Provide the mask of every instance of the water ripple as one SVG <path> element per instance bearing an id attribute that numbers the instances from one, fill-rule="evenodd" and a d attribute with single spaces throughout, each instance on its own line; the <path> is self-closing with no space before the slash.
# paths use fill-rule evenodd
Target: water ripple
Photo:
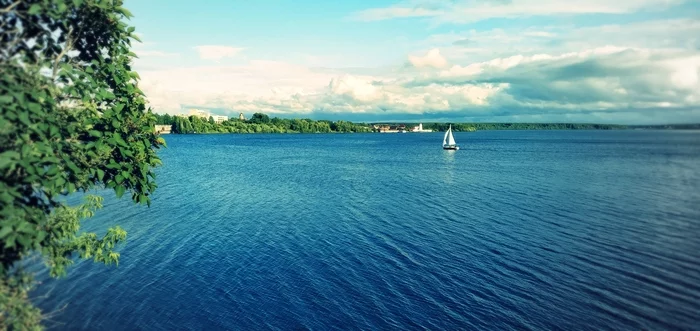
<path id="1" fill-rule="evenodd" d="M 169 148 L 161 152 L 165 165 L 158 173 L 159 186 L 151 208 L 135 207 L 107 192 L 104 210 L 84 225 L 87 230 L 103 232 L 106 225 L 119 224 L 130 233 L 118 268 L 100 266 L 87 262 L 77 262 L 66 279 L 53 281 L 40 271 L 39 278 L 45 282 L 32 296 L 48 295 L 38 303 L 48 311 L 69 303 L 69 307 L 55 318 L 57 329 L 138 329 L 161 330 L 181 329 L 302 330 L 355 329 L 438 330 L 487 329 L 510 330 L 583 330 L 696 329 L 700 322 L 700 209 L 700 139 L 697 133 L 619 132 L 493 132 L 459 133 L 463 149 L 455 153 L 439 149 L 440 134 L 382 135 L 227 135 L 167 136 Z"/>

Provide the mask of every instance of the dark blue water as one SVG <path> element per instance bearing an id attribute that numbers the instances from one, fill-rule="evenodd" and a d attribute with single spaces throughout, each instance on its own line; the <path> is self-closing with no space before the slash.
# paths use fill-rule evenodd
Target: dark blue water
<path id="1" fill-rule="evenodd" d="M 121 330 L 225 329 L 254 330 L 403 329 L 584 330 L 697 329 L 700 324 L 700 132 L 640 131 L 487 131 L 454 135 L 463 148 L 457 152 L 441 150 L 442 134 L 269 135 L 210 135 L 168 136 L 158 179 L 159 187 L 151 208 L 136 206 L 108 194 L 105 208 L 84 226 L 95 231 L 117 223 L 130 233 L 118 268 L 77 262 L 66 279 L 44 282 L 35 293 L 42 308 L 53 312 L 46 325 L 60 329 Z"/>

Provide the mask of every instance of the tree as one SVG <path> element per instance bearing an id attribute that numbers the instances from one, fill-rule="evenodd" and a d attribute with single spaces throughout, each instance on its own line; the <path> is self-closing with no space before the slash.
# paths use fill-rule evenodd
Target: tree
<path id="1" fill-rule="evenodd" d="M 209 116 L 208 121 L 208 123 L 212 125 L 216 124 L 215 120 L 214 120 L 213 116 Z"/>
<path id="2" fill-rule="evenodd" d="M 110 228 L 100 239 L 94 232 L 77 235 L 81 219 L 91 216 L 101 205 L 101 198 L 88 196 L 86 203 L 80 206 L 66 206 L 59 197 L 76 192 L 88 192 L 94 188 L 105 187 L 113 190 L 118 198 L 129 191 L 133 202 L 150 205 L 150 196 L 156 188 L 153 168 L 161 163 L 155 152 L 165 142 L 154 133 L 155 116 L 146 109 L 144 95 L 138 87 L 138 74 L 131 69 L 131 39 L 138 40 L 133 29 L 123 22 L 132 15 L 122 5 L 122 0 L 0 0 L 0 302 L 0 329 L 40 329 L 41 313 L 29 302 L 27 294 L 32 285 L 31 276 L 22 270 L 20 261 L 32 254 L 40 254 L 54 277 L 63 276 L 74 254 L 106 264 L 118 264 L 119 254 L 114 250 L 127 233 L 119 227 Z"/>
<path id="3" fill-rule="evenodd" d="M 257 123 L 255 124 L 265 123 L 269 123 L 270 121 L 270 119 L 268 115 L 261 113 L 254 113 L 250 120 L 251 123 Z"/>

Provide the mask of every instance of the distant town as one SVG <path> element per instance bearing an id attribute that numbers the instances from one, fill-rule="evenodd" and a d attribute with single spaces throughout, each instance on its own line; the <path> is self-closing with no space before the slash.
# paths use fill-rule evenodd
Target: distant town
<path id="1" fill-rule="evenodd" d="M 206 133 L 221 132 L 210 125 L 225 127 L 227 133 L 256 133 L 261 132 L 265 133 L 282 131 L 287 132 L 300 132 L 304 133 L 315 132 L 321 133 L 326 132 L 367 132 L 390 133 L 405 133 L 409 132 L 426 133 L 437 131 L 430 128 L 424 128 L 423 123 L 414 126 L 403 124 L 376 124 L 354 123 L 346 121 L 318 121 L 307 119 L 295 119 L 291 120 L 275 118 L 270 119 L 267 115 L 256 113 L 249 121 L 242 112 L 235 119 L 222 115 L 218 115 L 199 109 L 190 109 L 188 113 L 172 115 L 157 115 L 158 122 L 155 126 L 155 132 L 159 134 L 182 133 Z M 254 125 L 251 129 L 232 126 L 232 121 Z M 194 121 L 200 123 L 197 128 L 187 129 L 183 121 L 192 125 Z M 277 131 L 269 126 L 277 124 L 283 128 Z M 321 124 L 314 131 L 313 124 Z M 203 124 L 208 123 L 210 128 Z"/>
<path id="2" fill-rule="evenodd" d="M 407 128 L 407 126 L 403 124 L 397 125 L 373 125 L 374 132 L 387 133 L 395 133 L 418 132 L 433 132 L 433 129 L 424 129 L 422 122 L 417 126 Z"/>

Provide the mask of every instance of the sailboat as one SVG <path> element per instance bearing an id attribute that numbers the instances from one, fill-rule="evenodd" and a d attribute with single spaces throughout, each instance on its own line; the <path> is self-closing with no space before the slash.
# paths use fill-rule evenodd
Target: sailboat
<path id="1" fill-rule="evenodd" d="M 450 150 L 459 150 L 459 146 L 457 146 L 452 133 L 451 125 L 450 124 L 449 128 L 445 134 L 443 140 L 443 149 Z"/>

